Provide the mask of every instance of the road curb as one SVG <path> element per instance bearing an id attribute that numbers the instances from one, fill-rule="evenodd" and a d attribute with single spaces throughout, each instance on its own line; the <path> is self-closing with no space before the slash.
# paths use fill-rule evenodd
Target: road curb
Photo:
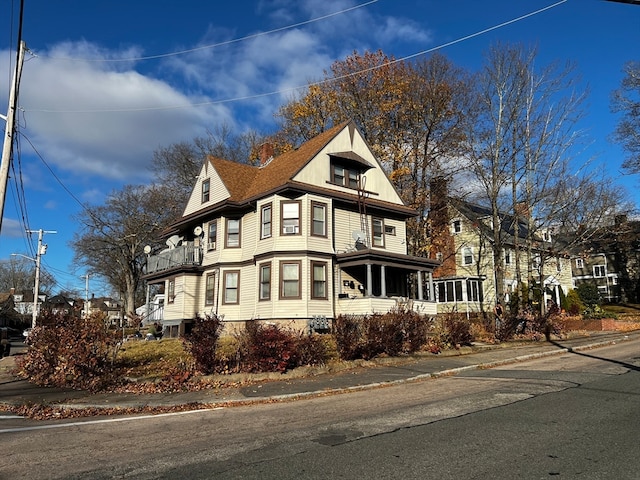
<path id="1" fill-rule="evenodd" d="M 630 339 L 629 334 L 624 336 L 578 346 L 557 348 L 557 349 L 521 355 L 489 362 L 483 362 L 392 380 L 371 382 L 366 384 L 306 391 L 300 392 L 258 397 L 231 398 L 211 401 L 202 400 L 188 401 L 176 403 L 160 403 L 140 401 L 105 403 L 74 403 L 42 404 L 45 406 L 61 410 L 75 411 L 86 410 L 99 410 L 112 412 L 132 410 L 143 411 L 151 409 L 164 409 L 168 410 L 194 407 L 193 410 L 208 410 L 218 408 L 245 406 L 264 403 L 288 402 L 297 400 L 357 392 L 389 387 L 396 385 L 419 382 L 458 374 L 467 371 L 496 368 L 500 366 L 518 363 L 536 359 L 555 356 L 613 345 Z M 4 402 L 0 401 L 0 405 L 15 407 L 22 404 Z"/>

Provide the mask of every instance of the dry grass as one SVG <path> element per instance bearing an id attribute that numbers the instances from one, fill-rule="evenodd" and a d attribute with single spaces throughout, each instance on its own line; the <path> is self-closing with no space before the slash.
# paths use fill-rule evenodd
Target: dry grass
<path id="1" fill-rule="evenodd" d="M 116 360 L 118 365 L 122 367 L 126 376 L 140 379 L 145 378 L 161 377 L 168 372 L 180 366 L 193 366 L 193 358 L 181 339 L 164 339 L 157 341 L 132 340 L 124 343 L 118 352 Z M 220 338 L 216 351 L 216 355 L 222 358 L 232 358 L 237 354 L 238 346 L 238 338 L 229 336 Z M 329 354 L 328 363 L 340 362 L 334 338 L 330 335 L 322 336 Z"/>
<path id="2" fill-rule="evenodd" d="M 174 366 L 181 365 L 189 365 L 192 361 L 191 355 L 185 349 L 182 341 L 178 339 L 163 339 L 156 341 L 147 341 L 141 340 L 125 342 L 118 352 L 117 359 L 118 364 L 125 369 L 127 376 L 139 377 L 161 376 Z"/>

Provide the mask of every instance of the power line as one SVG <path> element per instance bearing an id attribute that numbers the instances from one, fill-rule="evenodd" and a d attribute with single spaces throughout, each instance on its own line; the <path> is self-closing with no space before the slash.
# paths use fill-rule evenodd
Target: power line
<path id="1" fill-rule="evenodd" d="M 143 61 L 182 55 L 207 49 L 211 49 L 260 37 L 306 25 L 323 20 L 355 10 L 375 3 L 379 0 L 371 0 L 371 1 L 318 17 L 312 19 L 266 31 L 253 34 L 217 43 L 174 52 L 147 56 L 139 57 L 111 59 L 80 58 L 76 57 L 48 57 L 44 54 L 43 57 L 58 60 L 64 60 L 68 61 L 79 60 L 91 62 L 106 62 L 104 63 Z"/>
<path id="2" fill-rule="evenodd" d="M 202 102 L 168 106 L 115 109 L 72 110 L 29 109 L 28 112 L 49 113 L 117 113 L 171 110 L 218 105 L 256 99 L 298 91 L 314 86 L 318 86 L 366 73 L 427 54 L 485 34 L 539 14 L 567 2 L 569 0 L 561 0 L 558 2 L 510 20 L 431 48 L 407 55 L 391 61 L 354 72 L 306 84 L 273 91 L 225 99 Z"/>

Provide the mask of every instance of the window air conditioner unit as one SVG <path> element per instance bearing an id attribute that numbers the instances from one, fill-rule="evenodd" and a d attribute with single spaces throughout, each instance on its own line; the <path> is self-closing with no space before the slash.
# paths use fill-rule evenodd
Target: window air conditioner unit
<path id="1" fill-rule="evenodd" d="M 296 226 L 285 226 L 284 229 L 284 233 L 287 234 L 295 234 L 297 229 Z"/>
<path id="2" fill-rule="evenodd" d="M 216 243 L 215 241 L 213 242 L 208 242 L 208 250 L 215 250 L 216 248 Z"/>

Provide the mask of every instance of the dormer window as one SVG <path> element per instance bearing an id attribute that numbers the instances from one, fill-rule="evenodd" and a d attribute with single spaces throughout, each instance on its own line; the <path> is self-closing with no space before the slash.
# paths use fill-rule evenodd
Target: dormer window
<path id="1" fill-rule="evenodd" d="M 352 151 L 346 151 L 338 153 L 330 153 L 330 176 L 329 183 L 349 188 L 356 189 L 361 186 L 361 175 L 368 170 L 374 167 L 371 163 L 359 155 Z"/>
<path id="2" fill-rule="evenodd" d="M 358 188 L 360 175 L 360 172 L 352 168 L 348 168 L 340 165 L 332 165 L 331 174 L 331 183 L 338 185 L 347 187 L 352 188 Z"/>

